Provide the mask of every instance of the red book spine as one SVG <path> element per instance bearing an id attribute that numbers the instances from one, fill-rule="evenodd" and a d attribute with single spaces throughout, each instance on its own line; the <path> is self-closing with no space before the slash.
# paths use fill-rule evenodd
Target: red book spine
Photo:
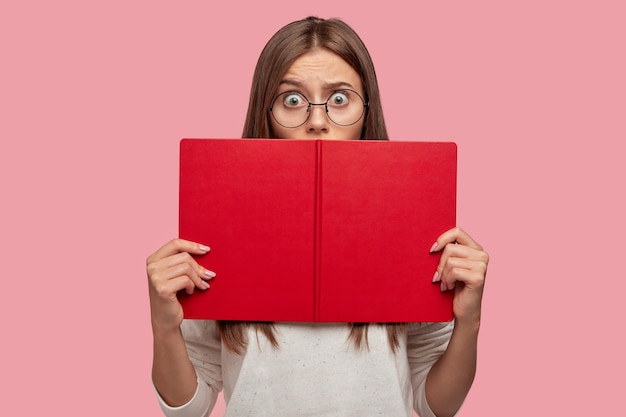
<path id="1" fill-rule="evenodd" d="M 321 239 L 322 214 L 321 210 L 322 194 L 322 141 L 318 140 L 316 144 L 316 152 L 315 189 L 315 230 L 314 234 L 315 238 L 314 251 L 314 297 L 314 314 L 313 321 L 320 321 L 320 298 L 322 282 L 321 257 L 322 244 Z"/>

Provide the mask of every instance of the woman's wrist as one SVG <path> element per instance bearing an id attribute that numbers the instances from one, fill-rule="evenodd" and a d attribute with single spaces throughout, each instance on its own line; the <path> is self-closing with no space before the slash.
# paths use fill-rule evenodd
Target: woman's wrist
<path id="1" fill-rule="evenodd" d="M 477 316 L 469 318 L 463 318 L 455 317 L 455 332 L 461 332 L 465 334 L 478 334 L 480 327 L 480 313 Z"/>
<path id="2" fill-rule="evenodd" d="M 152 322 L 152 330 L 153 338 L 155 342 L 160 341 L 165 342 L 172 341 L 176 341 L 182 338 L 182 334 L 179 325 L 164 325 L 163 323 L 153 319 Z"/>

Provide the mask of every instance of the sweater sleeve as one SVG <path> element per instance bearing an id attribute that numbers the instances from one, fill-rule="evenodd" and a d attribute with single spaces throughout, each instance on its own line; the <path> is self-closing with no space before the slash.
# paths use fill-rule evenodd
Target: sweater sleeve
<path id="1" fill-rule="evenodd" d="M 189 357 L 195 369 L 198 383 L 195 394 L 188 403 L 178 407 L 170 407 L 155 390 L 160 406 L 166 417 L 208 417 L 216 402 L 223 385 L 221 367 L 221 342 L 215 321 L 195 320 L 184 320 L 181 326 Z"/>
<path id="2" fill-rule="evenodd" d="M 410 369 L 411 369 L 411 378 L 413 390 L 414 408 L 417 413 L 422 417 L 436 417 L 430 408 L 427 402 L 425 392 L 425 386 L 426 378 L 431 368 L 438 359 L 446 350 L 454 327 L 454 321 L 449 322 L 425 323 L 419 323 L 409 324 L 408 333 L 407 351 Z"/>

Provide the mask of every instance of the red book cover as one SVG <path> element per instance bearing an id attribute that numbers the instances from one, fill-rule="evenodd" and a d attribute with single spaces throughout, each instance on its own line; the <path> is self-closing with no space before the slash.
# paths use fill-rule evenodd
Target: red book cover
<path id="1" fill-rule="evenodd" d="M 390 322 L 447 321 L 452 319 L 452 292 L 441 294 L 439 287 L 431 282 L 440 255 L 427 252 L 437 237 L 456 224 L 456 144 L 448 142 L 359 141 L 251 139 L 182 139 L 180 147 L 179 237 L 210 245 L 211 251 L 197 260 L 218 274 L 207 291 L 179 295 L 186 318 L 258 321 Z"/>

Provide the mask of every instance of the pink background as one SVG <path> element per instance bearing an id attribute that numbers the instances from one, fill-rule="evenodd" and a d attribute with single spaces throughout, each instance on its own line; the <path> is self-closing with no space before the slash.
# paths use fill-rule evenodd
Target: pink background
<path id="1" fill-rule="evenodd" d="M 594 415 L 615 414 L 622 404 L 622 382 L 625 372 L 623 330 L 625 205 L 624 200 L 626 116 L 625 10 L 620 1 L 542 1 L 402 2 L 388 0 L 369 7 L 363 1 L 268 2 L 58 1 L 3 2 L 0 8 L 0 111 L 1 251 L 2 406 L 4 415 L 161 415 L 150 387 L 151 341 L 144 258 L 177 233 L 177 149 L 181 137 L 238 137 L 241 131 L 253 67 L 265 40 L 285 23 L 312 14 L 342 17 L 361 34 L 376 62 L 391 137 L 401 140 L 454 140 L 460 145 L 458 222 L 491 252 L 476 382 L 459 416 Z M 213 415 L 224 413 L 221 404 Z"/>

